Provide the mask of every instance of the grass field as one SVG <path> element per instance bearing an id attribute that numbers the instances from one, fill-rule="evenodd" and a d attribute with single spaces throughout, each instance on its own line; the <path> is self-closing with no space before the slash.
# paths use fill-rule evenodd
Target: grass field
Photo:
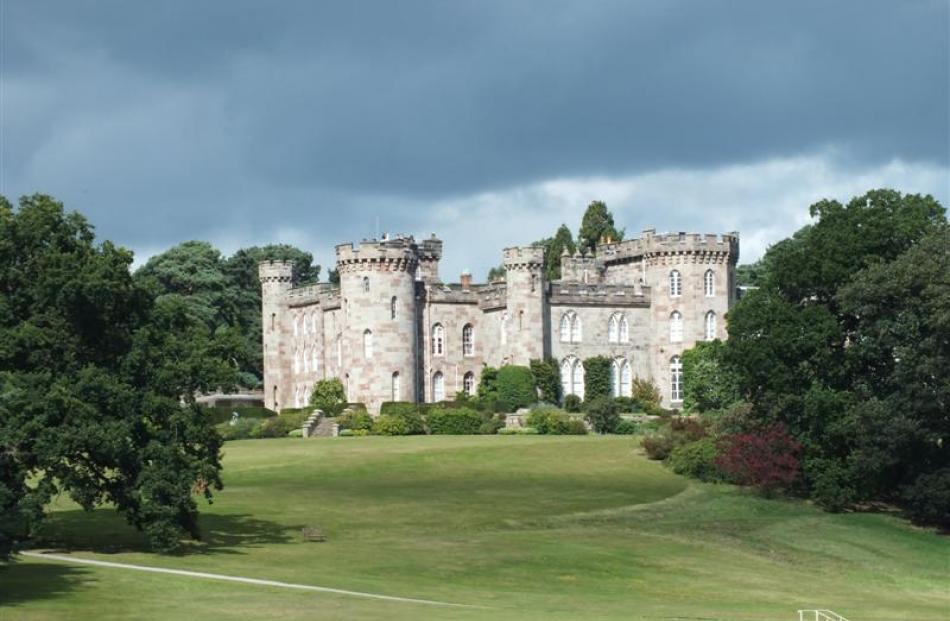
<path id="1" fill-rule="evenodd" d="M 226 444 L 225 488 L 211 507 L 202 507 L 206 541 L 175 557 L 144 552 L 141 538 L 108 509 L 86 514 L 61 501 L 46 528 L 46 546 L 88 558 L 201 571 L 475 605 L 482 608 L 435 607 L 25 559 L 0 572 L 0 619 L 354 619 L 796 619 L 797 608 L 831 608 L 855 621 L 909 619 L 944 621 L 950 617 L 950 540 L 882 514 L 828 515 L 798 501 L 767 501 L 727 486 L 698 484 L 676 476 L 640 455 L 630 437 L 477 436 L 244 441 Z M 302 542 L 300 528 L 317 526 L 329 536 L 325 543 Z"/>

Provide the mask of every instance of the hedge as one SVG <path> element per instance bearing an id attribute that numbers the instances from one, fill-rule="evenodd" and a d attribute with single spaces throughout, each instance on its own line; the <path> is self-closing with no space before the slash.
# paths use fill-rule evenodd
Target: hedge
<path id="1" fill-rule="evenodd" d="M 590 401 L 602 397 L 610 398 L 612 395 L 611 376 L 612 368 L 612 362 L 609 358 L 602 356 L 595 356 L 584 360 L 584 383 L 585 401 Z"/>
<path id="2" fill-rule="evenodd" d="M 205 408 L 209 416 L 214 424 L 230 422 L 235 411 L 239 414 L 239 419 L 260 419 L 275 416 L 276 412 L 262 407 L 252 406 L 214 406 Z"/>
<path id="3" fill-rule="evenodd" d="M 510 365 L 499 368 L 496 381 L 498 401 L 506 411 L 513 412 L 522 407 L 527 407 L 538 400 L 534 377 L 531 372 L 530 368 L 523 366 Z"/>
<path id="4" fill-rule="evenodd" d="M 465 408 L 456 408 L 452 409 L 431 409 L 426 418 L 430 433 L 438 435 L 472 435 L 479 434 L 481 426 L 485 421 L 479 413 L 473 410 Z"/>

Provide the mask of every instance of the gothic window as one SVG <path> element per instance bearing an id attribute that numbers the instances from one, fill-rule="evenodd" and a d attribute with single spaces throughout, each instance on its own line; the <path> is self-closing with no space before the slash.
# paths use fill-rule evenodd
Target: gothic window
<path id="1" fill-rule="evenodd" d="M 670 341 L 675 343 L 678 342 L 682 342 L 683 338 L 683 321 L 681 313 L 678 311 L 674 311 L 670 316 Z"/>
<path id="2" fill-rule="evenodd" d="M 301 390 L 299 386 L 296 385 L 294 393 L 294 407 L 299 408 L 302 406 L 301 401 Z"/>
<path id="3" fill-rule="evenodd" d="M 671 396 L 671 401 L 677 402 L 682 400 L 683 369 L 681 359 L 679 356 L 675 356 L 671 359 L 670 368 Z"/>
<path id="4" fill-rule="evenodd" d="M 363 342 L 364 358 L 368 359 L 372 358 L 373 354 L 373 336 L 372 331 L 368 329 L 363 332 Z"/>
<path id="5" fill-rule="evenodd" d="M 302 364 L 304 373 L 309 372 L 310 368 L 310 355 L 309 348 L 305 347 L 303 351 Z"/>
<path id="6" fill-rule="evenodd" d="M 628 328 L 626 319 L 624 314 L 616 313 L 610 317 L 608 324 L 608 341 L 611 343 L 624 343 L 628 341 Z"/>
<path id="7" fill-rule="evenodd" d="M 580 343 L 582 340 L 582 326 L 580 317 L 574 314 L 572 318 L 571 327 L 571 342 L 576 343 Z"/>
<path id="8" fill-rule="evenodd" d="M 463 378 L 463 388 L 464 392 L 468 395 L 474 395 L 475 388 L 474 373 L 470 372 L 466 372 Z"/>
<path id="9" fill-rule="evenodd" d="M 391 320 L 395 320 L 397 313 L 397 299 L 395 296 L 391 298 L 390 307 L 391 316 Z"/>
<path id="10" fill-rule="evenodd" d="M 302 322 L 302 334 L 305 335 L 309 334 L 309 324 L 308 317 L 305 315 L 301 318 Z"/>
<path id="11" fill-rule="evenodd" d="M 300 317 L 294 316 L 293 325 L 293 336 L 297 338 L 299 331 L 299 318 Z"/>
<path id="12" fill-rule="evenodd" d="M 571 317 L 572 313 L 566 313 L 562 315 L 560 323 L 560 328 L 561 342 L 570 342 L 571 326 Z"/>
<path id="13" fill-rule="evenodd" d="M 438 371 L 433 375 L 432 390 L 433 402 L 439 402 L 443 401 L 445 397 L 444 386 L 444 377 L 442 372 Z"/>
<path id="14" fill-rule="evenodd" d="M 625 397 L 630 396 L 631 376 L 631 370 L 629 362 L 625 359 L 619 358 L 613 361 L 611 371 L 612 391 L 614 397 Z"/>
<path id="15" fill-rule="evenodd" d="M 316 345 L 312 348 L 311 355 L 312 358 L 311 363 L 311 370 L 316 373 L 318 369 L 318 348 Z"/>
<path id="16" fill-rule="evenodd" d="M 682 278 L 680 272 L 677 270 L 672 270 L 670 273 L 670 295 L 673 297 L 677 297 L 681 296 L 682 290 Z"/>
<path id="17" fill-rule="evenodd" d="M 400 375 L 398 371 L 392 374 L 391 387 L 391 400 L 395 402 L 401 401 Z"/>
<path id="18" fill-rule="evenodd" d="M 705 296 L 710 297 L 714 296 L 715 291 L 714 288 L 714 274 L 713 270 L 706 270 L 704 277 L 704 288 Z"/>
<path id="19" fill-rule="evenodd" d="M 583 399 L 584 391 L 584 372 L 582 363 L 576 356 L 568 356 L 561 362 L 561 374 L 562 390 L 565 395 L 575 395 Z"/>
<path id="20" fill-rule="evenodd" d="M 362 289 L 364 293 L 368 293 L 370 290 L 370 281 L 368 277 L 364 276 L 362 280 Z"/>
<path id="21" fill-rule="evenodd" d="M 714 340 L 716 337 L 716 314 L 712 311 L 708 311 L 705 316 L 705 340 L 710 341 Z"/>
<path id="22" fill-rule="evenodd" d="M 444 356 L 444 329 L 442 325 L 437 323 L 432 327 L 432 353 L 436 356 Z"/>
<path id="23" fill-rule="evenodd" d="M 474 356 L 474 342 L 473 327 L 471 324 L 467 324 L 463 327 L 462 334 L 462 342 L 463 356 Z"/>

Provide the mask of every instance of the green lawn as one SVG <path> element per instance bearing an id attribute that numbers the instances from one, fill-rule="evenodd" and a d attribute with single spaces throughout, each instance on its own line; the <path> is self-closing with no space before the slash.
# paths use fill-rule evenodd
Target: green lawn
<path id="1" fill-rule="evenodd" d="M 797 619 L 796 608 L 832 608 L 854 621 L 906 619 L 946 620 L 950 614 L 950 540 L 883 514 L 827 515 L 801 502 L 763 500 L 731 487 L 692 483 L 643 458 L 630 437 L 479 436 L 245 441 L 226 444 L 225 488 L 211 507 L 202 507 L 206 541 L 175 557 L 144 552 L 141 538 L 108 509 L 87 514 L 62 501 L 46 527 L 46 545 L 89 558 L 234 575 L 476 605 L 483 608 L 444 608 L 24 559 L 0 573 L 0 621 L 11 619 L 406 619 Z M 316 525 L 329 536 L 326 543 L 303 543 L 299 529 Z"/>

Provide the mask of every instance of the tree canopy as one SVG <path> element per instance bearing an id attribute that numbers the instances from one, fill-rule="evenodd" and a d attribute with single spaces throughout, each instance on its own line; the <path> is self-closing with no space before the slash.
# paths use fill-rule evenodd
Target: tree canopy
<path id="1" fill-rule="evenodd" d="M 235 356 L 241 336 L 226 328 L 212 329 L 182 294 L 159 297 L 129 273 L 133 254 L 106 241 L 98 244 L 87 220 L 50 197 L 40 194 L 21 198 L 17 209 L 0 196 L 0 473 L 0 552 L 8 552 L 16 541 L 26 538 L 42 519 L 43 509 L 56 494 L 65 492 L 86 510 L 110 503 L 158 549 L 174 548 L 183 535 L 198 537 L 196 494 L 210 500 L 214 489 L 220 489 L 220 438 L 194 401 L 194 394 L 232 385 L 236 379 Z M 170 279 L 167 286 L 186 292 L 190 282 L 216 282 L 204 273 Z M 209 254 L 200 246 L 192 247 L 201 266 Z"/>
<path id="2" fill-rule="evenodd" d="M 615 228 L 613 215 L 603 201 L 594 201 L 589 204 L 582 219 L 577 244 L 581 251 L 589 253 L 594 251 L 598 243 L 606 239 L 621 241 L 624 235 L 624 230 Z"/>
<path id="3" fill-rule="evenodd" d="M 753 404 L 754 419 L 762 423 L 782 422 L 804 447 L 804 487 L 820 503 L 835 510 L 872 499 L 905 504 L 912 515 L 925 520 L 943 510 L 944 520 L 950 520 L 950 344 L 950 241 L 943 207 L 930 196 L 907 195 L 891 190 L 873 190 L 842 205 L 835 201 L 820 201 L 810 208 L 816 222 L 770 248 L 762 262 L 761 287 L 745 296 L 728 315 L 730 336 L 717 360 L 728 367 L 724 376 L 737 383 L 741 395 Z"/>

